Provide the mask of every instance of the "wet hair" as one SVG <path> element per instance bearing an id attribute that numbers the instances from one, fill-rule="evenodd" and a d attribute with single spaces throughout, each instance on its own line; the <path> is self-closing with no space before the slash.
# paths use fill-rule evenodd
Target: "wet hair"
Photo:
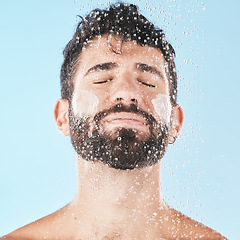
<path id="1" fill-rule="evenodd" d="M 101 35 L 108 34 L 116 35 L 121 37 L 123 42 L 128 41 L 135 41 L 142 46 L 148 46 L 160 49 L 165 59 L 167 66 L 166 70 L 169 82 L 169 93 L 172 104 L 176 104 L 177 92 L 177 77 L 174 59 L 175 53 L 174 49 L 166 39 L 163 30 L 159 29 L 142 15 L 138 12 L 138 7 L 133 4 L 117 3 L 112 5 L 108 8 L 103 10 L 97 9 L 92 10 L 85 18 L 81 17 L 81 20 L 77 26 L 75 34 L 63 51 L 64 59 L 61 70 L 61 92 L 62 98 L 66 99 L 71 102 L 74 86 L 73 80 L 75 75 L 79 56 L 90 40 Z"/>

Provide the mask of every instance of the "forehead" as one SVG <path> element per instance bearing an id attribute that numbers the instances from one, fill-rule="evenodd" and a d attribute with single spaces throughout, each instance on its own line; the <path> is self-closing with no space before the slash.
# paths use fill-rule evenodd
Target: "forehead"
<path id="1" fill-rule="evenodd" d="M 164 69 L 165 61 L 164 57 L 162 53 L 159 49 L 152 47 L 147 46 L 143 46 L 133 41 L 122 42 L 120 37 L 112 36 L 102 35 L 104 36 L 99 36 L 90 41 L 86 47 L 81 53 L 79 57 L 79 66 L 84 68 L 88 68 L 97 64 L 107 62 L 115 62 L 125 66 L 125 65 L 129 66 L 133 63 L 141 61 L 142 62 L 153 66 L 159 68 L 163 70 Z"/>

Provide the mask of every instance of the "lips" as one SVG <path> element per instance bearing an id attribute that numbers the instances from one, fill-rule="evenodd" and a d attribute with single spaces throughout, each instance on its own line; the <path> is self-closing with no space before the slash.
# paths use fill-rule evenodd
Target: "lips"
<path id="1" fill-rule="evenodd" d="M 120 112 L 118 113 L 114 113 L 107 116 L 104 120 L 106 122 L 112 124 L 118 124 L 135 125 L 146 125 L 146 120 L 142 117 L 137 114 L 133 113 L 124 112 Z"/>

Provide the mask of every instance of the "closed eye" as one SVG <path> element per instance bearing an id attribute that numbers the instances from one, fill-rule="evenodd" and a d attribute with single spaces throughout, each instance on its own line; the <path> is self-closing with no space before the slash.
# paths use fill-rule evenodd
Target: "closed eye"
<path id="1" fill-rule="evenodd" d="M 140 80 L 137 81 L 140 82 L 140 83 L 149 87 L 154 87 L 155 88 L 157 86 L 150 84 L 149 84 Z"/>
<path id="2" fill-rule="evenodd" d="M 108 79 L 106 80 L 93 82 L 93 84 L 101 84 L 106 83 L 112 80 L 113 79 Z"/>

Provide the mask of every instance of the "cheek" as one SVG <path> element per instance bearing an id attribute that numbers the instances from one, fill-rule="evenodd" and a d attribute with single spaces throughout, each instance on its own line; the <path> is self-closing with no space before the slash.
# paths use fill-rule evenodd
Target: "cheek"
<path id="1" fill-rule="evenodd" d="M 169 125 L 170 124 L 171 114 L 171 106 L 170 97 L 167 95 L 161 94 L 161 93 L 157 95 L 156 98 L 152 99 L 151 101 L 154 107 L 155 112 L 157 113 L 159 117 L 161 122 L 164 122 Z"/>
<path id="2" fill-rule="evenodd" d="M 99 101 L 98 97 L 91 92 L 89 91 L 83 90 L 79 90 L 75 92 L 72 101 L 72 105 L 73 111 L 75 115 L 76 116 L 81 118 L 88 117 L 94 114 L 95 113 L 99 103 Z"/>

